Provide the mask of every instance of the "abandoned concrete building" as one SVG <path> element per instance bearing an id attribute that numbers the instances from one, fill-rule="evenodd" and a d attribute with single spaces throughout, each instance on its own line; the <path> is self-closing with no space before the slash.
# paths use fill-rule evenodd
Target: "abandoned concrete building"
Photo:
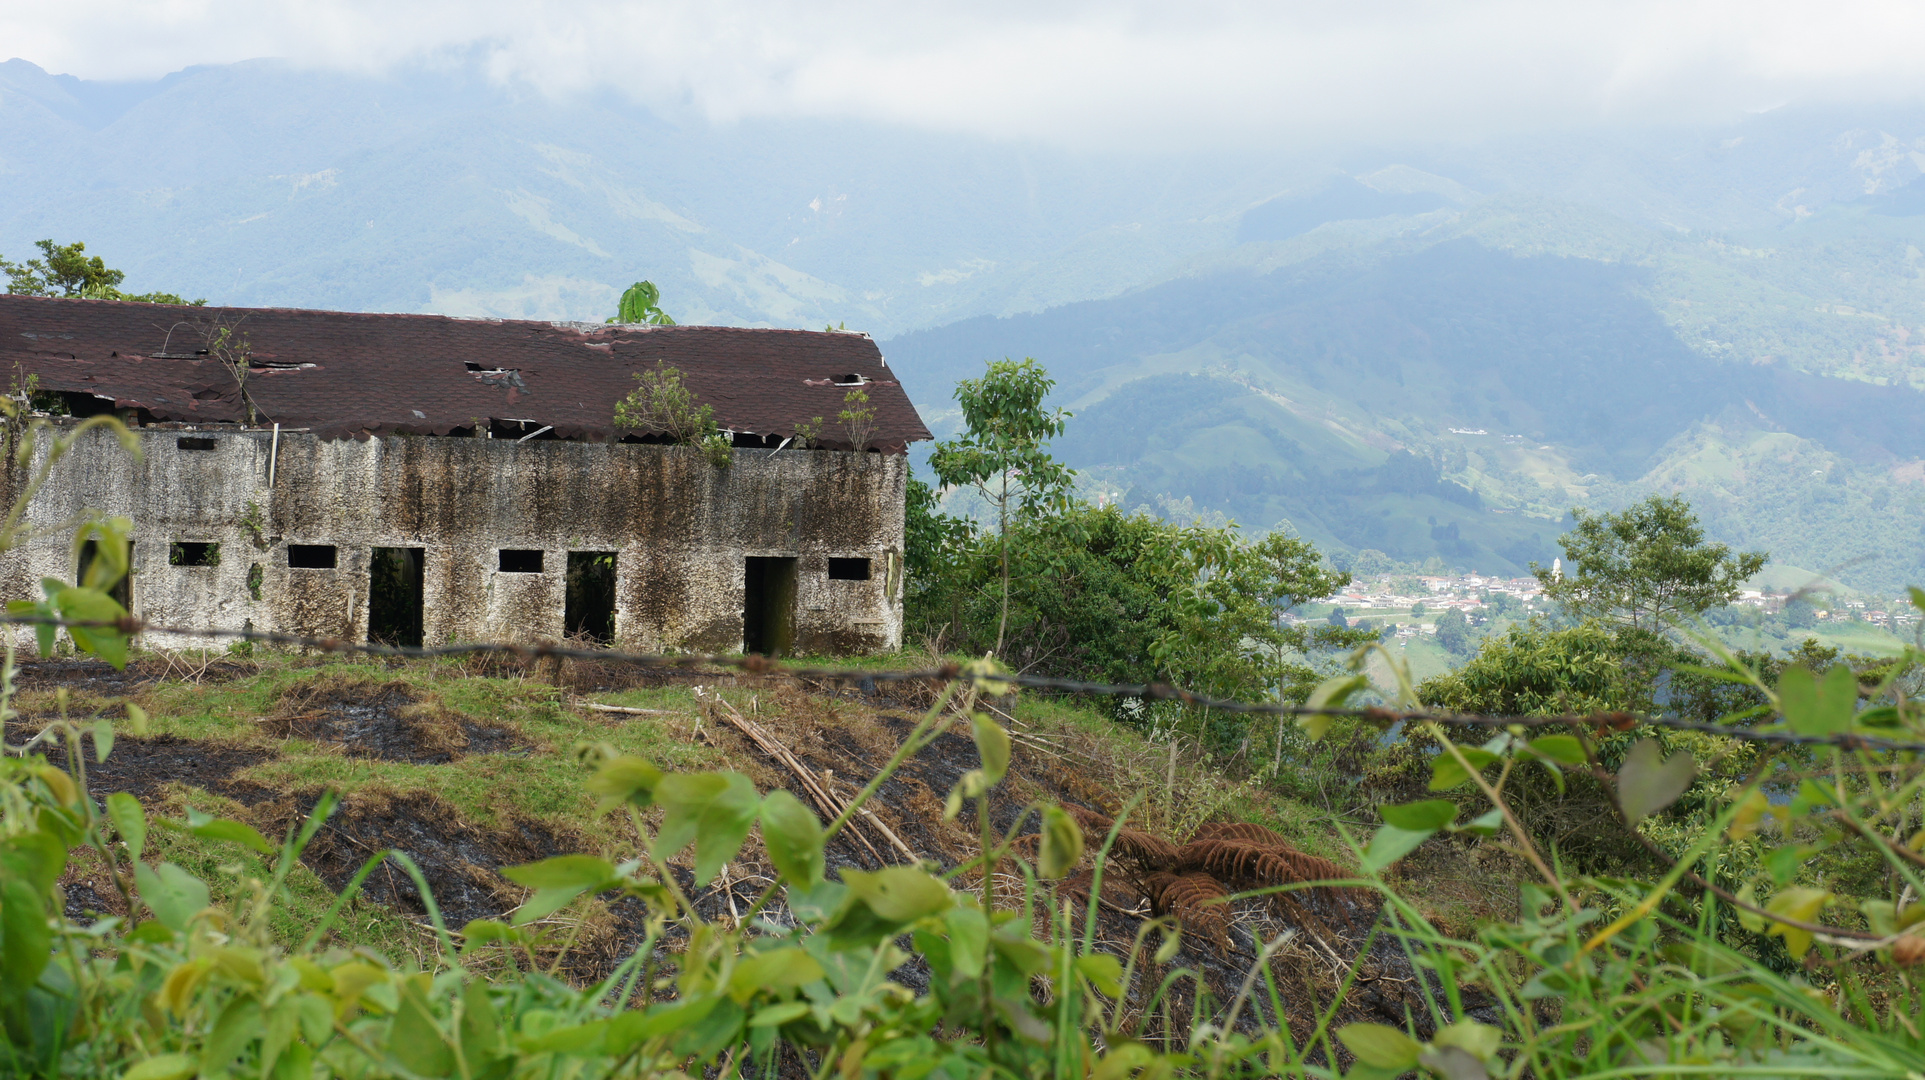
<path id="1" fill-rule="evenodd" d="M 594 640 L 634 650 L 846 653 L 894 648 L 901 640 L 906 447 L 930 435 L 873 341 L 866 334 L 715 327 L 581 324 L 275 309 L 222 309 L 0 296 L 0 353 L 14 396 L 62 424 L 113 411 L 139 438 L 138 458 L 102 429 L 85 434 L 26 508 L 30 538 L 0 557 L 6 599 L 38 596 L 42 576 L 76 580 L 73 523 L 89 512 L 133 521 L 132 568 L 121 598 L 154 627 L 245 628 L 410 645 L 479 641 Z M 645 371 L 674 367 L 733 448 L 674 445 L 660 432 L 616 428 L 614 410 Z M 17 467 L 8 474 L 9 503 L 27 475 Z"/>

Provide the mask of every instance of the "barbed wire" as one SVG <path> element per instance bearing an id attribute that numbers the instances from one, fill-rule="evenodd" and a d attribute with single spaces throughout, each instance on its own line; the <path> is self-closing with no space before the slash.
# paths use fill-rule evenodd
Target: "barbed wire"
<path id="1" fill-rule="evenodd" d="M 757 654 L 647 654 L 553 643 L 470 642 L 418 647 L 247 629 L 178 627 L 152 624 L 131 615 L 114 621 L 67 620 L 40 615 L 3 615 L 0 625 L 41 626 L 88 630 L 109 630 L 129 636 L 145 633 L 279 645 L 316 651 L 405 659 L 435 659 L 495 655 L 528 661 L 555 658 L 663 669 L 729 668 L 749 673 L 848 686 L 916 682 L 961 682 L 992 688 L 1006 685 L 1062 693 L 1173 701 L 1195 708 L 1240 715 L 1266 715 L 1292 718 L 1323 716 L 1362 719 L 1390 724 L 1425 722 L 1494 729 L 1564 727 L 1588 728 L 1596 735 L 1631 730 L 1640 726 L 1701 733 L 1780 746 L 1822 746 L 1865 751 L 1925 753 L 1925 744 L 1856 733 L 1806 734 L 1614 711 L 1549 715 L 1487 715 L 1428 709 L 1397 709 L 1381 705 L 1325 706 L 1218 698 L 1166 683 L 1116 684 L 1010 672 L 984 673 L 954 662 L 923 669 L 880 669 L 797 666 Z"/>

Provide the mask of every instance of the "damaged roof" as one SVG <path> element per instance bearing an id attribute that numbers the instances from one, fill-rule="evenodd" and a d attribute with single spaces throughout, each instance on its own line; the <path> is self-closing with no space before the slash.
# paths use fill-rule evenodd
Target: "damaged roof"
<path id="1" fill-rule="evenodd" d="M 246 391 L 261 423 L 280 423 L 332 439 L 397 434 L 440 435 L 501 419 L 551 425 L 557 438 L 603 441 L 634 433 L 614 428 L 614 405 L 636 387 L 635 375 L 664 364 L 677 368 L 698 403 L 712 406 L 717 424 L 734 432 L 788 438 L 800 423 L 823 418 L 820 446 L 851 450 L 850 434 L 836 418 L 852 385 L 861 385 L 876 416 L 862 448 L 896 453 L 931 435 L 870 337 L 856 333 L 698 326 L 602 325 L 283 309 L 214 308 L 0 295 L 0 361 L 10 385 L 34 375 L 39 390 L 89 394 L 167 422 L 245 422 L 240 380 L 221 356 L 246 358 Z"/>

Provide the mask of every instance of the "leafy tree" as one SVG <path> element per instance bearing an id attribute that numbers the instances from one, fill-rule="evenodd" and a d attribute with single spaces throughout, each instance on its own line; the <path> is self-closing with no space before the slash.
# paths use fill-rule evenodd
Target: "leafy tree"
<path id="1" fill-rule="evenodd" d="M 1330 626 L 1342 629 L 1348 626 L 1349 624 L 1342 607 L 1338 606 L 1333 608 L 1327 619 Z"/>
<path id="2" fill-rule="evenodd" d="M 1815 627 L 1818 621 L 1815 607 L 1808 601 L 1801 597 L 1795 597 L 1784 605 L 1782 616 L 1786 626 L 1792 629 L 1809 629 Z"/>
<path id="3" fill-rule="evenodd" d="M 664 326 L 677 325 L 675 320 L 659 307 L 660 291 L 652 282 L 644 280 L 632 284 L 623 294 L 620 300 L 617 314 L 607 319 L 606 323 L 635 324 L 639 323 Z"/>
<path id="4" fill-rule="evenodd" d="M 1539 626 L 1514 626 L 1507 634 L 1487 639 L 1477 654 L 1455 672 L 1427 680 L 1418 688 L 1421 701 L 1456 712 L 1501 715 L 1557 714 L 1621 708 L 1626 697 L 1619 641 L 1609 628 L 1594 621 L 1556 631 Z"/>
<path id="5" fill-rule="evenodd" d="M 1573 508 L 1576 527 L 1559 539 L 1565 555 L 1566 573 L 1561 577 L 1534 563 L 1532 568 L 1547 597 L 1560 605 L 1575 623 L 1591 619 L 1647 633 L 1656 633 L 1681 618 L 1693 616 L 1736 599 L 1744 581 L 1762 569 L 1769 556 L 1761 552 L 1734 553 L 1724 544 L 1707 543 L 1697 518 L 1682 496 L 1652 496 L 1618 514 L 1596 514 Z"/>
<path id="6" fill-rule="evenodd" d="M 614 418 L 615 426 L 663 436 L 674 444 L 699 446 L 716 466 L 726 466 L 731 459 L 731 442 L 715 423 L 712 406 L 705 404 L 696 405 L 693 393 L 685 386 L 680 369 L 659 362 L 654 370 L 636 373 L 637 387 L 616 404 Z"/>
<path id="7" fill-rule="evenodd" d="M 1055 383 L 1032 357 L 1019 363 L 1006 359 L 989 363 L 984 377 L 959 383 L 955 395 L 964 415 L 965 431 L 959 438 L 938 443 L 931 457 L 931 466 L 944 487 L 974 486 L 997 507 L 997 535 L 1002 577 L 1002 601 L 994 652 L 1001 656 L 1008 626 L 1009 588 L 1009 536 L 1012 500 L 1020 513 L 1029 517 L 1060 513 L 1071 507 L 1074 472 L 1049 456 L 1048 440 L 1062 434 L 1069 412 L 1044 409 L 1043 401 Z"/>
<path id="8" fill-rule="evenodd" d="M 1469 622 L 1462 610 L 1452 607 L 1440 615 L 1436 622 L 1436 638 L 1439 645 L 1452 655 L 1459 656 L 1467 655 L 1471 650 L 1472 641 L 1470 633 Z"/>
<path id="9" fill-rule="evenodd" d="M 205 305 L 205 299 L 188 301 L 176 294 L 161 292 L 138 294 L 123 292 L 119 287 L 127 275 L 122 271 L 107 267 L 100 255 L 86 256 L 83 241 L 58 246 L 50 238 L 35 242 L 44 257 L 18 264 L 0 257 L 0 268 L 9 278 L 8 293 L 19 295 L 98 299 L 190 306 Z"/>

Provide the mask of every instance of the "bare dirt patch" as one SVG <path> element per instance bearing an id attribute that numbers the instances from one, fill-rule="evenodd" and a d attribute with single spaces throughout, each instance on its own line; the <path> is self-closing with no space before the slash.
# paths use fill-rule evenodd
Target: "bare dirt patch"
<path id="1" fill-rule="evenodd" d="M 443 764 L 471 754 L 504 753 L 527 745 L 512 728 L 481 723 L 446 708 L 439 701 L 421 696 L 409 684 L 325 676 L 299 684 L 284 693 L 277 711 L 262 724 L 263 733 L 273 737 L 293 737 L 338 745 L 348 755 L 419 764 Z"/>

